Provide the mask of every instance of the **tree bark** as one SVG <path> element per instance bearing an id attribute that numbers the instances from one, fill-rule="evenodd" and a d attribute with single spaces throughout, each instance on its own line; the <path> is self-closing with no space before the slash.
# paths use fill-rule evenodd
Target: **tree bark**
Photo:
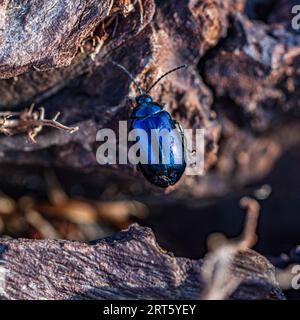
<path id="1" fill-rule="evenodd" d="M 152 93 L 154 99 L 160 103 L 167 102 L 166 110 L 186 128 L 203 128 L 205 132 L 205 176 L 185 176 L 173 190 L 172 199 L 201 199 L 214 196 L 221 196 L 268 174 L 280 156 L 287 150 L 299 143 L 298 134 L 299 124 L 297 106 L 300 100 L 296 88 L 299 81 L 298 69 L 299 59 L 299 34 L 286 25 L 286 18 L 280 15 L 280 4 L 273 7 L 268 17 L 269 23 L 248 20 L 244 12 L 244 0 L 221 1 L 217 0 L 193 1 L 165 1 L 156 3 L 152 0 L 141 1 L 141 6 L 135 1 L 84 1 L 81 5 L 73 1 L 68 3 L 58 1 L 52 6 L 31 6 L 29 1 L 17 7 L 16 2 L 6 0 L 0 7 L 1 16 L 6 16 L 0 34 L 2 41 L 0 48 L 0 80 L 1 109 L 7 111 L 22 110 L 33 102 L 40 106 L 45 106 L 47 118 L 53 117 L 57 112 L 61 112 L 61 123 L 80 129 L 74 134 L 56 130 L 44 130 L 37 138 L 37 144 L 29 144 L 27 135 L 2 136 L 0 140 L 0 163 L 13 166 L 30 165 L 41 168 L 54 167 L 91 173 L 91 179 L 96 175 L 104 176 L 105 183 L 115 175 L 121 192 L 127 193 L 133 176 L 146 198 L 150 190 L 161 194 L 165 192 L 149 185 L 131 165 L 101 166 L 96 162 L 96 151 L 99 145 L 96 141 L 96 130 L 108 127 L 118 131 L 118 120 L 128 120 L 127 96 L 137 93 L 127 77 L 110 62 L 114 60 L 124 65 L 134 76 L 143 88 L 147 88 L 162 72 L 186 62 L 190 68 L 172 75 L 155 88 Z M 23 17 L 24 30 L 20 30 L 19 16 Z M 45 19 L 31 19 L 37 15 L 41 16 L 41 9 Z M 30 42 L 26 40 L 31 31 Z M 295 2 L 289 1 L 289 8 Z M 94 39 L 89 36 L 93 30 Z"/>
<path id="2" fill-rule="evenodd" d="M 157 244 L 151 229 L 139 227 L 138 225 L 133 225 L 128 229 L 108 238 L 89 243 L 73 241 L 53 240 L 31 240 L 21 239 L 0 241 L 2 286 L 1 295 L 2 299 L 200 299 L 205 285 L 202 279 L 202 261 L 176 257 L 160 248 Z M 284 297 L 275 279 L 275 271 L 273 266 L 263 257 L 251 250 L 237 254 L 232 265 L 229 277 L 233 276 L 239 278 L 241 283 L 236 291 L 231 295 L 231 299 L 283 299 Z"/>

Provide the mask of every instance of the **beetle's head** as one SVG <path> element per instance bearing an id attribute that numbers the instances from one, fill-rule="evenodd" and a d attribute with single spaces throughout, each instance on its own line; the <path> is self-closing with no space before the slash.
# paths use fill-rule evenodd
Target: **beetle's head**
<path id="1" fill-rule="evenodd" d="M 153 101 L 151 97 L 152 96 L 150 96 L 146 94 L 141 94 L 143 95 L 140 95 L 136 97 L 136 101 L 137 105 L 139 105 L 145 103 L 149 103 Z"/>

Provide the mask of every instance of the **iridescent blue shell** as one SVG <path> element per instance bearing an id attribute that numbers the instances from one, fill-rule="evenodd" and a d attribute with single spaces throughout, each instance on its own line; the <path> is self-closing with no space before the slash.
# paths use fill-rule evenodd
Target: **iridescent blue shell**
<path id="1" fill-rule="evenodd" d="M 131 118 L 132 118 L 131 129 L 144 129 L 147 133 L 147 141 L 140 141 L 140 152 L 144 152 L 144 157 L 148 158 L 148 164 L 139 163 L 138 166 L 145 178 L 153 184 L 157 186 L 165 188 L 176 183 L 181 177 L 185 170 L 186 166 L 184 155 L 184 147 L 183 138 L 180 133 L 176 128 L 170 114 L 164 110 L 160 105 L 152 101 L 152 97 L 144 95 L 137 97 L 137 106 L 133 111 Z M 159 158 L 156 163 L 153 161 L 157 155 L 151 142 L 151 130 L 156 128 L 154 138 L 159 141 L 159 133 L 163 130 L 167 130 L 170 132 L 175 129 L 176 134 L 172 136 L 172 142 L 170 145 L 169 154 L 165 155 L 160 142 L 157 142 L 159 147 Z M 162 163 L 166 155 L 168 157 L 167 163 Z"/>

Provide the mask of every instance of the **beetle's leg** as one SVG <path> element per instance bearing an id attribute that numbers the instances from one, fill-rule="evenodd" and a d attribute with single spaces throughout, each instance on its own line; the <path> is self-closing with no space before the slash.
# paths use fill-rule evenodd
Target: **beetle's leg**
<path id="1" fill-rule="evenodd" d="M 128 116 L 130 119 L 133 111 L 133 110 L 135 107 L 134 103 L 135 99 L 132 97 L 129 96 L 127 97 L 128 103 L 127 105 L 129 106 L 128 111 Z"/>
<path id="2" fill-rule="evenodd" d="M 126 97 L 128 98 L 128 101 L 130 105 L 130 108 L 133 109 L 135 107 L 134 102 L 135 102 L 135 98 L 130 96 Z"/>
<path id="3" fill-rule="evenodd" d="M 180 133 L 183 139 L 184 137 L 184 130 L 182 126 L 177 120 L 173 120 L 174 125 L 177 126 L 178 126 Z"/>
<path id="4" fill-rule="evenodd" d="M 180 123 L 178 121 L 174 120 L 173 121 L 174 125 L 178 127 L 179 129 L 179 131 L 182 137 L 182 140 L 184 144 L 185 148 L 186 148 L 187 145 L 186 140 L 184 133 L 184 129 Z M 196 152 L 196 150 L 192 149 L 194 150 L 186 150 L 192 155 L 194 155 Z"/>
<path id="5" fill-rule="evenodd" d="M 182 142 L 185 149 L 186 144 L 186 141 L 184 133 L 184 129 L 180 123 L 176 120 L 173 119 L 173 121 L 174 125 L 178 127 L 180 135 L 181 135 Z"/>
<path id="6" fill-rule="evenodd" d="M 130 108 L 128 112 L 128 118 L 131 119 L 133 111 L 134 110 Z"/>

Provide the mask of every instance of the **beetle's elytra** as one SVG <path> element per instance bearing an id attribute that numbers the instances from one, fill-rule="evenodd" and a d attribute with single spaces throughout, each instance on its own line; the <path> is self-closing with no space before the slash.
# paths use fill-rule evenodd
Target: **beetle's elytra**
<path id="1" fill-rule="evenodd" d="M 135 98 L 136 105 L 133 110 L 130 117 L 131 121 L 131 129 L 143 129 L 147 134 L 146 141 L 140 141 L 141 150 L 139 151 L 145 153 L 145 157 L 149 159 L 148 164 L 139 163 L 138 167 L 146 179 L 153 184 L 159 187 L 165 188 L 175 184 L 182 176 L 186 168 L 183 131 L 179 125 L 179 131 L 176 126 L 176 122 L 173 120 L 168 112 L 163 110 L 163 106 L 155 102 L 148 93 L 160 80 L 170 73 L 185 67 L 187 65 L 183 65 L 169 71 L 162 76 L 145 92 L 140 88 L 131 74 L 121 65 L 114 62 L 114 64 L 123 70 L 131 78 L 141 94 Z M 163 129 L 177 134 L 172 135 L 172 142 L 169 147 L 168 162 L 161 161 L 164 156 L 164 152 L 159 141 L 159 133 Z M 159 147 L 159 158 L 158 164 L 151 163 L 151 159 L 153 159 L 153 149 L 151 145 L 151 133 L 154 129 L 156 135 L 153 139 L 157 139 L 157 143 Z M 143 148 L 143 146 L 147 146 L 147 148 Z"/>

